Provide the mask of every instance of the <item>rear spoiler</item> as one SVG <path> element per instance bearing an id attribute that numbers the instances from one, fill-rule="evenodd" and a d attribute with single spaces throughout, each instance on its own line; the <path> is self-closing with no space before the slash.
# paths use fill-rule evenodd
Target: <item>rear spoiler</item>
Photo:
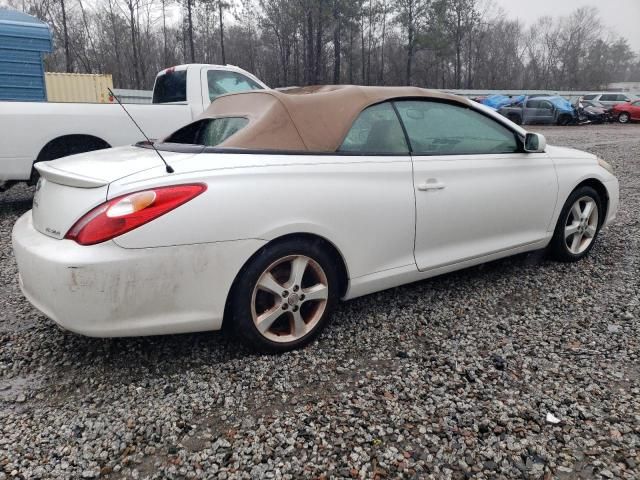
<path id="1" fill-rule="evenodd" d="M 50 162 L 37 162 L 34 167 L 42 177 L 49 181 L 62 185 L 81 188 L 95 188 L 103 186 L 110 182 L 77 174 L 56 168 L 51 165 Z"/>

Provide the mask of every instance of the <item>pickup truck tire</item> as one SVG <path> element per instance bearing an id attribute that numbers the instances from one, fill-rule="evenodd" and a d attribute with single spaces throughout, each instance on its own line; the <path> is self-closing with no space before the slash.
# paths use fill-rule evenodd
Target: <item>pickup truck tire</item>
<path id="1" fill-rule="evenodd" d="M 557 125 L 562 126 L 570 125 L 568 124 L 572 121 L 572 116 L 568 114 L 564 114 L 559 116 L 557 121 Z"/>
<path id="2" fill-rule="evenodd" d="M 513 113 L 511 113 L 507 115 L 507 118 L 514 123 L 518 125 L 520 125 L 522 124 L 522 120 L 520 115 Z"/>
<path id="3" fill-rule="evenodd" d="M 34 163 L 51 160 L 75 154 L 108 148 L 110 148 L 109 144 L 103 140 L 97 137 L 89 135 L 67 135 L 55 139 L 47 143 L 40 152 Z M 30 178 L 28 182 L 31 185 L 37 183 L 39 175 L 36 169 L 32 167 Z"/>

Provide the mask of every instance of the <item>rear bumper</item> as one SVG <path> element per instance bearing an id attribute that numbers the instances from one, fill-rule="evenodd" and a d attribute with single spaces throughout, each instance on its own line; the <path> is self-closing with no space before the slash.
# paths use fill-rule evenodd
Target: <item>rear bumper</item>
<path id="1" fill-rule="evenodd" d="M 20 274 L 20 286 L 27 299 L 38 309 L 65 329 L 84 335 L 102 337 L 150 335 L 221 329 L 226 299 L 234 278 L 244 263 L 264 242 L 257 240 L 250 240 L 142 249 L 128 249 L 120 247 L 112 241 L 90 246 L 81 246 L 70 240 L 57 240 L 41 234 L 32 225 L 31 212 L 27 212 L 15 224 L 12 236 L 13 247 Z"/>

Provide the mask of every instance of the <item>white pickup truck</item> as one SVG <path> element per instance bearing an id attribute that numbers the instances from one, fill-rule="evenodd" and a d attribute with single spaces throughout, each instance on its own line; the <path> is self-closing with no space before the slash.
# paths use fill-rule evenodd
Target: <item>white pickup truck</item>
<path id="1" fill-rule="evenodd" d="M 0 192 L 20 181 L 35 181 L 37 174 L 33 166 L 35 162 L 54 159 L 73 154 L 99 149 L 132 144 L 145 139 L 118 104 L 19 102 L 0 102 Z M 239 67 L 227 65 L 187 64 L 166 69 L 158 73 L 154 83 L 152 104 L 129 104 L 125 107 L 150 139 L 159 138 L 172 132 L 191 121 L 205 110 L 214 98 L 222 94 L 247 90 L 269 88 L 257 78 Z"/>

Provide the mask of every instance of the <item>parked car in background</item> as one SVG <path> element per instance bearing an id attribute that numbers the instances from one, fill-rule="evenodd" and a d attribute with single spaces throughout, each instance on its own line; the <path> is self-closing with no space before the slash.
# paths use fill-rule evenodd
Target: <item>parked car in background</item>
<path id="1" fill-rule="evenodd" d="M 584 120 L 591 123 L 599 124 L 608 122 L 612 120 L 610 109 L 606 107 L 599 102 L 591 100 L 579 100 L 575 106 L 580 120 Z"/>
<path id="2" fill-rule="evenodd" d="M 38 173 L 33 167 L 35 163 L 74 154 L 117 146 L 133 144 L 145 139 L 118 104 L 29 102 L 15 101 L 0 102 L 0 192 L 18 181 L 35 181 Z M 269 88 L 252 74 L 238 67 L 227 65 L 188 64 L 165 69 L 156 75 L 153 92 L 153 105 L 131 104 L 126 108 L 150 138 L 159 138 L 190 122 L 207 108 L 212 100 L 225 93 Z"/>
<path id="3" fill-rule="evenodd" d="M 618 104 L 627 102 L 633 100 L 637 98 L 635 95 L 627 93 L 603 93 L 599 94 L 590 94 L 582 96 L 583 100 L 591 100 L 599 102 L 606 107 L 612 107 Z"/>
<path id="4" fill-rule="evenodd" d="M 525 131 L 491 109 L 462 97 L 411 87 L 326 86 L 277 91 L 265 90 L 226 95 L 215 100 L 204 115 L 156 144 L 164 159 L 146 144 L 72 156 L 35 165 L 41 175 L 31 211 L 24 214 L 13 227 L 13 245 L 24 295 L 43 313 L 68 330 L 91 336 L 147 335 L 221 329 L 223 323 L 249 345 L 259 350 L 278 352 L 300 347 L 314 339 L 326 324 L 338 300 L 352 298 L 511 255 L 544 248 L 558 261 L 578 261 L 590 252 L 602 227 L 615 219 L 618 203 L 618 183 L 609 164 L 589 153 L 546 145 L 545 136 Z"/>
<path id="5" fill-rule="evenodd" d="M 620 104 L 616 105 L 612 110 L 612 115 L 618 122 L 623 123 L 628 123 L 632 121 L 640 121 L 640 99 L 634 101 Z"/>
<path id="6" fill-rule="evenodd" d="M 586 100 L 582 98 L 578 98 L 580 104 L 581 103 L 584 108 L 589 107 L 599 108 L 607 111 L 611 109 L 612 107 L 605 106 L 605 105 L 595 100 Z"/>
<path id="7" fill-rule="evenodd" d="M 517 124 L 545 124 L 566 125 L 570 123 L 574 120 L 575 116 L 574 108 L 568 101 L 561 97 L 557 96 L 540 96 L 535 98 L 528 97 L 523 102 L 500 108 L 497 112 Z"/>

